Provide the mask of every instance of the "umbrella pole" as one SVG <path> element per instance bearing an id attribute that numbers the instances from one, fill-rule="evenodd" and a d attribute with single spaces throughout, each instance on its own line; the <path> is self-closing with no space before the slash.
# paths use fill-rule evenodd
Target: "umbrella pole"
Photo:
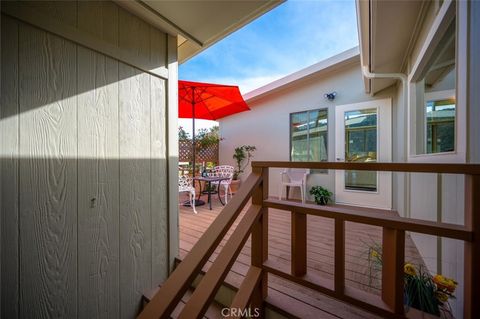
<path id="1" fill-rule="evenodd" d="M 193 147 L 192 151 L 192 178 L 196 177 L 195 176 L 196 162 L 196 150 L 195 129 L 195 106 L 194 93 L 195 87 L 193 87 L 192 92 L 192 146 Z M 195 206 L 201 206 L 205 204 L 206 203 L 202 200 L 198 199 L 193 199 L 195 202 Z M 182 205 L 186 206 L 190 206 L 190 205 L 189 201 L 187 201 Z M 195 189 L 195 179 L 193 179 L 192 184 L 192 185 Z M 201 193 L 201 188 L 200 191 Z"/>
<path id="2" fill-rule="evenodd" d="M 195 109 L 194 102 L 192 102 L 192 115 L 193 113 L 192 120 L 192 165 L 192 177 L 195 177 L 196 165 L 196 149 L 195 130 L 195 117 L 194 113 Z M 195 187 L 195 180 L 193 180 L 193 187 Z"/>

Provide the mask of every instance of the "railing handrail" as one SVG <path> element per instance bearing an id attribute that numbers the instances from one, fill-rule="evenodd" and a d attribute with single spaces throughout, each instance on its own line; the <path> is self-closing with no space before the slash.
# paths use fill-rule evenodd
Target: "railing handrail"
<path id="1" fill-rule="evenodd" d="M 184 259 L 172 273 L 152 299 L 141 312 L 137 318 L 140 319 L 169 318 L 171 314 L 184 294 L 189 288 L 194 280 L 200 272 L 203 266 L 221 241 L 252 195 L 253 192 L 262 181 L 262 175 L 252 172 L 245 181 L 243 186 L 228 203 Z"/>
<path id="2" fill-rule="evenodd" d="M 451 224 L 403 217 L 392 215 L 381 215 L 380 210 L 370 212 L 355 207 L 339 205 L 341 207 L 329 206 L 319 206 L 319 205 L 297 202 L 286 202 L 274 198 L 270 198 L 265 201 L 266 207 L 290 211 L 334 219 L 341 219 L 347 222 L 352 222 L 365 224 L 382 227 L 388 226 L 396 229 L 418 233 L 438 236 L 471 242 L 473 239 L 473 234 L 469 229 L 462 225 Z M 383 212 L 392 212 L 386 210 Z"/>
<path id="3" fill-rule="evenodd" d="M 355 170 L 378 171 L 400 172 L 421 173 L 436 173 L 457 174 L 480 175 L 480 164 L 464 163 L 406 163 L 384 162 L 365 162 L 361 163 L 351 162 L 300 162 L 278 161 L 251 161 L 252 168 L 290 168 L 321 169 L 344 170 Z"/>
<path id="4" fill-rule="evenodd" d="M 209 270 L 198 285 L 187 303 L 182 310 L 178 318 L 181 319 L 193 319 L 202 318 L 207 309 L 224 280 L 243 247 L 245 242 L 250 234 L 253 227 L 260 217 L 262 212 L 261 206 L 252 204 L 249 208 L 245 215 L 239 223 L 223 248 L 214 261 Z"/>

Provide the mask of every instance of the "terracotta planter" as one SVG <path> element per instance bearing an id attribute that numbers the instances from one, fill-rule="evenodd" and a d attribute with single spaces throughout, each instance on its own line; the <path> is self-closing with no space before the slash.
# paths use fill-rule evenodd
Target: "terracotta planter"
<path id="1" fill-rule="evenodd" d="M 240 188 L 241 180 L 232 180 L 230 186 L 231 189 L 233 194 L 235 194 L 238 190 Z"/>

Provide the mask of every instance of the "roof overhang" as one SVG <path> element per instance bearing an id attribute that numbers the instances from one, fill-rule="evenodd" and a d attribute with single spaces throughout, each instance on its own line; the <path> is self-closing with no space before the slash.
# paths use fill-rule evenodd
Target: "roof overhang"
<path id="1" fill-rule="evenodd" d="M 380 0 L 356 0 L 361 61 L 362 67 L 366 67 L 371 73 L 399 73 L 404 72 L 406 68 L 407 58 L 412 48 L 417 37 L 421 22 L 429 2 L 418 0 L 405 1 L 401 0 L 384 1 Z M 395 83 L 397 80 L 387 79 L 369 79 L 364 77 L 366 93 L 374 94 Z"/>
<path id="2" fill-rule="evenodd" d="M 249 103 L 271 94 L 317 77 L 323 76 L 352 64 L 359 63 L 359 47 L 355 47 L 324 60 L 272 82 L 245 94 L 244 98 L 247 103 Z"/>
<path id="3" fill-rule="evenodd" d="M 178 61 L 182 63 L 232 33 L 285 1 L 286 0 L 255 0 L 243 1 L 239 0 L 209 1 L 192 0 L 188 1 L 135 0 L 113 0 L 120 6 L 167 33 L 178 37 Z"/>

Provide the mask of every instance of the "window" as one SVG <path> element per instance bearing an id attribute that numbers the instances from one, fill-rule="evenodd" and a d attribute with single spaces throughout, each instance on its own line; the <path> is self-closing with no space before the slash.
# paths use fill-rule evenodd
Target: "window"
<path id="1" fill-rule="evenodd" d="M 290 114 L 290 157 L 291 161 L 313 161 L 311 162 L 327 161 L 328 157 L 327 148 L 327 119 L 328 113 L 327 109 L 320 109 Z"/>
<path id="2" fill-rule="evenodd" d="M 455 99 L 450 99 L 426 101 L 426 119 L 427 131 L 426 135 L 427 139 L 426 144 L 426 153 L 433 153 L 452 152 L 455 148 Z"/>
<path id="3" fill-rule="evenodd" d="M 345 162 L 376 162 L 377 158 L 377 109 L 365 109 L 345 112 Z M 349 190 L 377 191 L 377 173 L 368 171 L 345 171 L 345 188 Z"/>

